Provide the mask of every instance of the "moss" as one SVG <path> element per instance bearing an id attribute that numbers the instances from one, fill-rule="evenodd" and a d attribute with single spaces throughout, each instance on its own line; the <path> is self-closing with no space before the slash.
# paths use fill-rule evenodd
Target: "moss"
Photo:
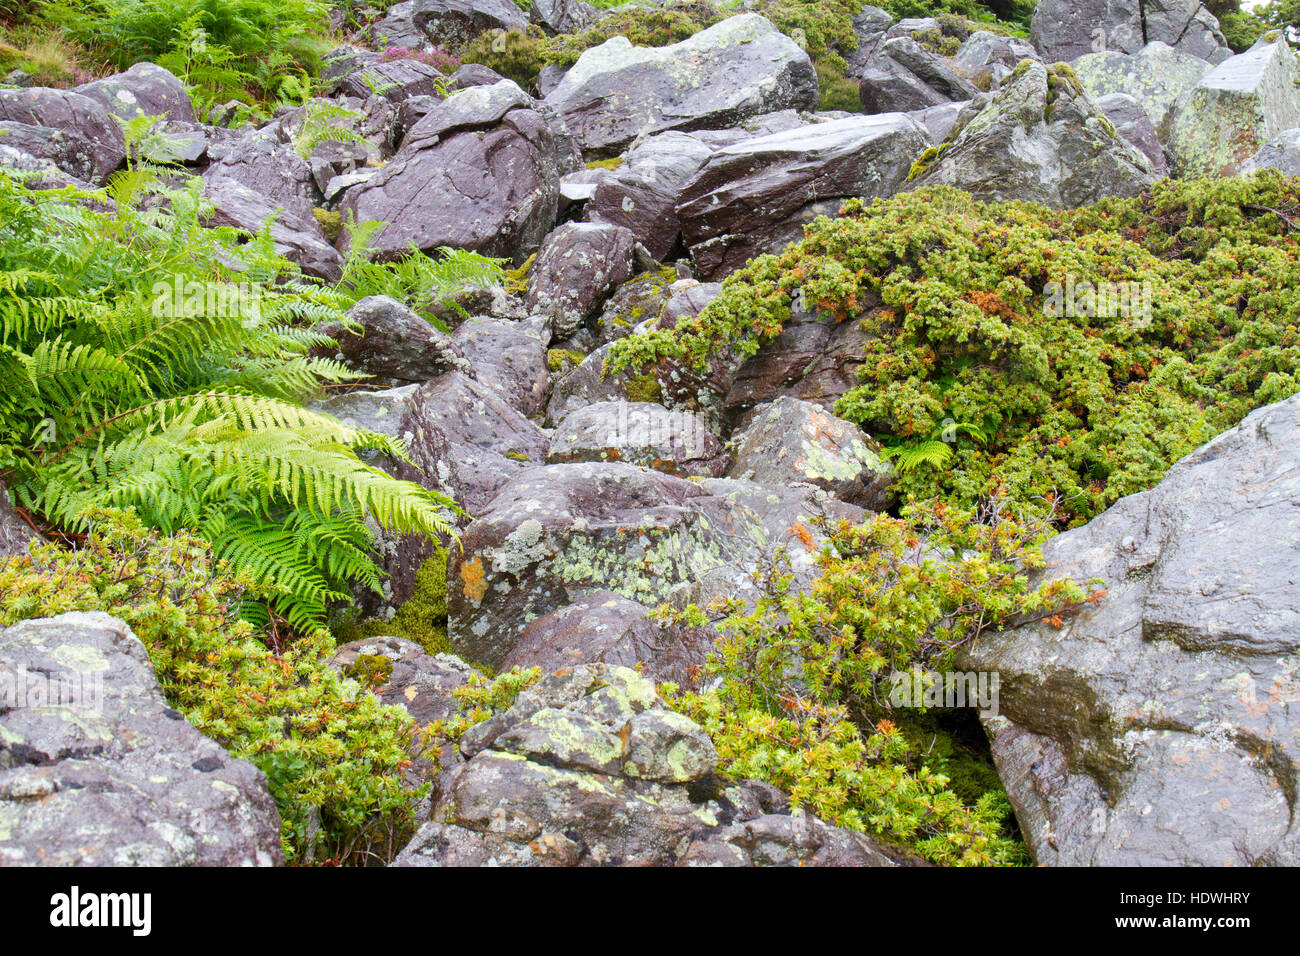
<path id="1" fill-rule="evenodd" d="M 843 68 L 831 63 L 824 57 L 813 62 L 818 77 L 819 98 L 818 109 L 826 111 L 862 112 L 858 81 L 845 76 Z"/>
<path id="2" fill-rule="evenodd" d="M 533 460 L 525 453 L 518 451 L 509 451 L 504 453 L 504 457 L 513 460 L 523 462 L 529 462 Z"/>
<path id="3" fill-rule="evenodd" d="M 391 660 L 381 655 L 365 654 L 358 656 L 354 661 L 344 672 L 345 677 L 353 678 L 370 687 L 377 687 L 385 683 L 391 675 L 394 666 Z"/>
<path id="4" fill-rule="evenodd" d="M 636 402 L 646 402 L 658 404 L 662 402 L 662 390 L 657 376 L 652 372 L 648 372 L 631 377 L 626 383 L 625 390 L 629 401 Z"/>
<path id="5" fill-rule="evenodd" d="M 370 637 L 391 636 L 409 639 L 420 645 L 427 653 L 434 654 L 452 652 L 447 630 L 447 586 L 446 577 L 449 552 L 446 548 L 439 548 L 421 566 L 416 573 L 412 596 L 398 608 L 394 616 L 387 620 L 375 618 L 344 624 L 337 629 L 335 638 L 342 643 Z"/>
<path id="6" fill-rule="evenodd" d="M 1084 89 L 1082 84 L 1074 70 L 1066 62 L 1058 62 L 1051 67 L 1051 72 L 1062 79 L 1068 86 L 1075 96 L 1084 96 Z"/>
<path id="7" fill-rule="evenodd" d="M 547 366 L 552 373 L 560 372 L 580 364 L 586 356 L 580 351 L 557 348 L 547 350 Z"/>
<path id="8" fill-rule="evenodd" d="M 623 161 L 622 157 L 615 157 L 609 159 L 593 160 L 586 163 L 586 169 L 591 170 L 616 170 L 622 165 Z"/>
<path id="9" fill-rule="evenodd" d="M 921 176 L 943 153 L 947 148 L 948 143 L 938 147 L 930 147 L 924 150 L 912 166 L 907 181 L 911 182 Z"/>
<path id="10" fill-rule="evenodd" d="M 529 273 L 536 260 L 536 253 L 529 256 L 518 268 L 503 270 L 505 277 L 505 288 L 507 292 L 521 294 L 527 291 Z"/>
<path id="11" fill-rule="evenodd" d="M 332 243 L 338 240 L 341 228 L 341 213 L 317 207 L 312 209 L 312 214 L 320 226 L 326 238 Z"/>

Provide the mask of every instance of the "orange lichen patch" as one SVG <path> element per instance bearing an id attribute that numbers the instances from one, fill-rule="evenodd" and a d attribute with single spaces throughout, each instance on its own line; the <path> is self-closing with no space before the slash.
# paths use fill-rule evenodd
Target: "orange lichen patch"
<path id="1" fill-rule="evenodd" d="M 477 556 L 460 567 L 460 574 L 464 583 L 464 590 L 467 597 L 476 604 L 482 601 L 487 589 L 487 584 L 485 577 L 481 558 Z"/>
<path id="2" fill-rule="evenodd" d="M 816 541 L 811 531 L 801 523 L 797 522 L 788 530 L 796 536 L 806 549 L 810 552 L 817 550 Z"/>

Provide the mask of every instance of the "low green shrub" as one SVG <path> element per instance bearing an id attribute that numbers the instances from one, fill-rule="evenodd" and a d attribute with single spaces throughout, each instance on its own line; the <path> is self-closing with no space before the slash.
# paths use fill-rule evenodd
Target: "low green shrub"
<path id="1" fill-rule="evenodd" d="M 12 559 L 0 568 L 0 626 L 71 611 L 103 611 L 125 620 L 144 644 L 168 702 L 197 728 L 239 758 L 248 759 L 264 771 L 282 819 L 282 843 L 288 863 L 337 863 L 363 865 L 386 862 L 401 848 L 415 825 L 414 808 L 424 790 L 407 785 L 405 771 L 417 746 L 412 720 L 402 708 L 385 706 L 339 676 L 328 666 L 335 647 L 327 632 L 320 628 L 281 648 L 273 631 L 258 631 L 236 614 L 254 584 L 247 575 L 236 575 L 215 559 L 205 543 L 186 532 L 168 537 L 148 530 L 130 513 L 100 512 L 93 515 L 85 542 L 70 550 L 52 542 L 33 547 L 30 555 Z"/>

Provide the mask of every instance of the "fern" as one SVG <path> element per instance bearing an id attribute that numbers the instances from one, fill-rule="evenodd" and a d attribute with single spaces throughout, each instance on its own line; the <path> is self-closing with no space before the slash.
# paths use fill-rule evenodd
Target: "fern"
<path id="1" fill-rule="evenodd" d="M 930 438 L 915 442 L 895 445 L 882 450 L 883 457 L 895 460 L 900 471 L 905 474 L 925 466 L 937 469 L 945 468 L 954 456 L 954 447 L 960 434 L 964 433 L 983 445 L 987 440 L 985 433 L 979 426 L 967 423 L 956 423 L 948 420 L 935 429 Z"/>
<path id="2" fill-rule="evenodd" d="M 346 143 L 365 143 L 365 137 L 349 127 L 337 125 L 340 121 L 356 120 L 362 118 L 362 114 L 325 100 L 313 99 L 306 103 L 303 109 L 299 132 L 293 138 L 294 149 L 303 160 L 309 160 L 317 145 L 327 141 Z"/>
<path id="3" fill-rule="evenodd" d="M 379 586 L 368 523 L 401 533 L 449 537 L 454 502 L 412 483 L 398 480 L 362 461 L 357 452 L 373 449 L 398 460 L 406 457 L 402 442 L 352 427 L 301 406 L 325 385 L 346 384 L 361 377 L 338 362 L 309 354 L 331 340 L 310 328 L 343 313 L 356 290 L 339 292 L 309 281 L 275 253 L 267 230 L 250 237 L 231 229 L 208 229 L 201 183 L 137 157 L 97 195 L 68 190 L 35 192 L 0 170 L 0 469 L 17 503 L 65 530 L 85 529 L 85 514 L 103 507 L 132 508 L 151 526 L 168 533 L 190 528 L 207 537 L 216 552 L 275 590 L 271 608 L 246 608 L 251 615 L 275 612 L 299 629 L 318 621 L 353 588 Z M 366 269 L 371 284 L 429 291 L 444 288 L 451 272 L 431 265 L 394 270 L 390 278 Z M 126 131 L 134 143 L 152 128 L 143 123 Z M 113 195 L 109 213 L 85 201 Z"/>

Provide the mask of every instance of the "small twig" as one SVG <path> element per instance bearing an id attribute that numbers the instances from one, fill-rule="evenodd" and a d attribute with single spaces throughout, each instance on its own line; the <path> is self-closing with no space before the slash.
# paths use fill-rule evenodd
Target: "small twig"
<path id="1" fill-rule="evenodd" d="M 1265 213 L 1272 213 L 1278 217 L 1285 223 L 1289 230 L 1300 230 L 1300 224 L 1298 224 L 1290 217 L 1278 209 L 1270 206 L 1251 204 L 1245 204 L 1243 208 L 1254 211 Z"/>

